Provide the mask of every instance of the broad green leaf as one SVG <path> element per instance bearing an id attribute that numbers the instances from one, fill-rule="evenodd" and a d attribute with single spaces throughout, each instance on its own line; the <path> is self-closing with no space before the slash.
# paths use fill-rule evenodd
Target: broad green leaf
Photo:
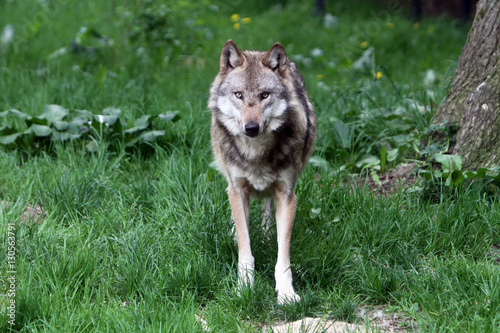
<path id="1" fill-rule="evenodd" d="M 29 124 L 48 125 L 49 125 L 49 121 L 42 115 L 43 116 L 39 116 L 33 117 L 28 121 L 26 122 Z"/>
<path id="2" fill-rule="evenodd" d="M 58 121 L 54 121 L 53 124 L 56 129 L 60 131 L 65 131 L 68 127 L 68 123 L 67 121 L 59 120 Z"/>
<path id="3" fill-rule="evenodd" d="M 76 117 L 72 119 L 71 119 L 68 124 L 68 131 L 70 131 L 74 133 L 77 133 L 81 132 L 81 128 L 83 127 L 87 127 L 87 129 L 89 125 L 89 121 L 86 118 L 82 117 Z"/>
<path id="4" fill-rule="evenodd" d="M 452 173 L 451 173 L 446 177 L 445 186 L 450 187 L 452 184 Z"/>
<path id="5" fill-rule="evenodd" d="M 399 134 L 401 135 L 397 135 L 392 138 L 398 145 L 401 145 L 411 143 L 413 140 L 411 136 L 412 135 L 407 135 Z"/>
<path id="6" fill-rule="evenodd" d="M 339 171 L 344 171 L 344 170 L 348 171 L 352 171 L 356 166 L 357 165 L 353 162 L 349 162 L 351 163 L 348 163 L 344 165 L 342 165 L 339 169 Z"/>
<path id="7" fill-rule="evenodd" d="M 12 127 L 8 125 L 3 125 L 5 126 L 0 127 L 0 135 L 8 135 L 18 133 L 23 131 L 20 131 L 14 127 Z"/>
<path id="8" fill-rule="evenodd" d="M 126 142 L 126 146 L 129 147 L 135 145 L 140 139 L 140 137 L 136 136 L 138 137 L 132 137 L 134 138 L 130 139 Z"/>
<path id="9" fill-rule="evenodd" d="M 144 128 L 138 127 L 133 127 L 131 128 L 130 128 L 124 131 L 124 133 L 130 134 L 138 132 L 144 130 Z"/>
<path id="10" fill-rule="evenodd" d="M 488 169 L 485 169 L 488 171 L 496 174 L 500 173 L 500 166 L 498 165 L 496 165 Z"/>
<path id="11" fill-rule="evenodd" d="M 102 123 L 106 123 L 110 125 L 112 125 L 118 120 L 121 115 L 121 110 L 117 108 L 111 107 L 110 107 L 103 110 L 103 115 L 95 115 L 94 117 L 98 122 Z"/>
<path id="12" fill-rule="evenodd" d="M 500 166 L 496 165 L 488 169 L 484 169 L 486 170 L 485 173 L 488 177 L 493 179 L 493 182 L 497 184 L 498 185 L 500 185 Z M 478 173 L 480 169 L 481 170 L 480 168 L 478 171 Z"/>
<path id="13" fill-rule="evenodd" d="M 328 161 L 318 156 L 313 156 L 309 159 L 309 163 L 313 166 L 321 169 L 327 173 L 330 168 Z"/>
<path id="14" fill-rule="evenodd" d="M 346 124 L 341 121 L 338 121 L 333 124 L 333 133 L 335 138 L 342 148 L 346 149 L 350 149 L 351 145 L 351 133 L 350 128 Z"/>
<path id="15" fill-rule="evenodd" d="M 145 141 L 150 142 L 154 141 L 157 137 L 162 136 L 166 133 L 165 132 L 164 130 L 155 130 L 151 131 L 144 132 L 140 135 L 140 139 L 141 139 Z"/>
<path id="16" fill-rule="evenodd" d="M 358 168 L 367 167 L 372 167 L 380 165 L 380 160 L 378 157 L 371 155 L 365 155 L 362 159 L 357 162 L 356 165 Z"/>
<path id="17" fill-rule="evenodd" d="M 16 109 L 11 109 L 0 113 L 0 117 L 5 117 L 9 115 L 12 115 L 22 119 L 29 119 L 32 117 Z"/>
<path id="18" fill-rule="evenodd" d="M 387 161 L 392 162 L 396 160 L 399 154 L 399 149 L 397 148 L 393 149 L 392 149 L 387 152 Z"/>
<path id="19" fill-rule="evenodd" d="M 485 168 L 479 168 L 476 172 L 476 177 L 481 178 L 485 178 L 486 175 L 489 170 Z"/>
<path id="20" fill-rule="evenodd" d="M 434 143 L 433 145 L 427 146 L 421 150 L 421 153 L 426 154 L 427 154 L 430 156 L 432 156 L 434 154 L 438 154 L 443 148 L 441 144 L 439 143 Z"/>
<path id="21" fill-rule="evenodd" d="M 456 170 L 451 173 L 452 182 L 454 186 L 454 187 L 458 187 L 460 185 L 464 182 L 465 178 L 461 170 Z"/>
<path id="22" fill-rule="evenodd" d="M 478 178 L 477 173 L 473 171 L 465 171 L 464 174 L 468 179 L 471 179 Z"/>
<path id="23" fill-rule="evenodd" d="M 22 133 L 16 133 L 8 135 L 0 136 L 0 143 L 4 145 L 8 145 L 14 143 L 16 140 Z"/>
<path id="24" fill-rule="evenodd" d="M 140 118 L 136 119 L 134 122 L 134 126 L 147 128 L 149 126 L 150 122 L 149 120 L 151 116 L 149 115 L 145 115 Z"/>
<path id="25" fill-rule="evenodd" d="M 134 126 L 131 128 L 126 130 L 125 133 L 135 133 L 135 132 L 144 130 L 148 128 L 150 124 L 149 120 L 150 116 L 149 115 L 145 115 L 140 118 L 135 120 L 134 122 Z"/>
<path id="26" fill-rule="evenodd" d="M 23 133 L 30 134 L 32 133 L 39 137 L 46 137 L 52 134 L 52 130 L 50 127 L 43 125 L 33 124 Z"/>
<path id="27" fill-rule="evenodd" d="M 0 113 L 0 124 L 12 130 L 12 132 L 7 134 L 12 134 L 16 132 L 23 132 L 27 127 L 27 123 L 32 117 L 22 112 L 15 109 L 11 109 Z"/>
<path id="28" fill-rule="evenodd" d="M 468 179 L 481 178 L 485 178 L 490 170 L 491 169 L 481 168 L 480 168 L 476 171 L 471 171 L 469 170 L 464 172 L 464 174 Z"/>
<path id="29" fill-rule="evenodd" d="M 164 113 L 158 115 L 158 118 L 165 121 L 170 121 L 174 122 L 180 119 L 179 112 L 180 111 L 168 111 Z"/>
<path id="30" fill-rule="evenodd" d="M 60 121 L 67 115 L 68 115 L 68 110 L 58 105 L 53 104 L 51 105 L 47 105 L 44 107 L 44 111 L 40 118 L 45 118 L 50 123 L 54 123 Z"/>
<path id="31" fill-rule="evenodd" d="M 102 115 L 111 115 L 120 116 L 122 111 L 120 109 L 113 107 L 110 107 L 103 109 L 102 113 L 104 114 Z"/>
<path id="32" fill-rule="evenodd" d="M 409 190 L 404 191 L 404 192 L 409 194 L 414 193 L 419 193 L 423 192 L 424 189 L 421 187 L 417 186 L 413 186 L 408 189 Z"/>
<path id="33" fill-rule="evenodd" d="M 77 115 L 78 113 L 78 117 L 84 119 L 88 121 L 91 121 L 93 117 L 93 113 L 87 110 L 81 110 L 75 109 L 74 111 Z"/>
<path id="34" fill-rule="evenodd" d="M 51 136 L 51 141 L 64 141 L 76 139 L 80 137 L 82 135 L 80 134 L 75 134 L 67 132 L 64 132 L 54 131 L 52 137 Z"/>
<path id="35" fill-rule="evenodd" d="M 435 154 L 431 157 L 441 165 L 443 172 L 451 172 L 455 170 L 461 170 L 462 166 L 462 157 L 458 155 L 449 155 L 439 154 Z"/>

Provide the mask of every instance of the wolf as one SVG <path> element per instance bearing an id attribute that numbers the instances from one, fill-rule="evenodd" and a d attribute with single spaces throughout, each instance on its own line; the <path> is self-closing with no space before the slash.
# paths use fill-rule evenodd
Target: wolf
<path id="1" fill-rule="evenodd" d="M 295 63 L 287 57 L 284 47 L 276 42 L 268 52 L 254 51 L 241 51 L 232 40 L 228 40 L 223 46 L 219 62 L 220 70 L 211 86 L 208 106 L 211 111 L 211 140 L 216 165 L 228 182 L 227 190 L 238 243 L 238 288 L 251 287 L 254 281 L 254 259 L 252 255 L 249 232 L 249 202 L 251 198 L 265 199 L 262 211 L 264 228 L 268 226 L 274 205 L 277 234 L 278 252 L 275 269 L 276 293 L 279 304 L 299 302 L 301 298 L 294 292 L 290 262 L 290 243 L 297 202 L 294 190 L 299 176 L 306 165 L 313 150 L 316 134 L 316 118 L 313 106 L 305 89 L 305 84 Z"/>

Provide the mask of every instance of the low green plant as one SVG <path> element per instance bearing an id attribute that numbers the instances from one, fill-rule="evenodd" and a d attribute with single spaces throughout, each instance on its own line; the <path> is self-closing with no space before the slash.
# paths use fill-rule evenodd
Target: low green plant
<path id="1" fill-rule="evenodd" d="M 203 16 L 210 12 L 217 12 L 219 8 L 204 1 L 193 3 L 186 1 L 180 1 L 167 3 L 150 0 L 129 5 L 119 5 L 115 9 L 119 17 L 118 25 L 124 30 L 128 44 L 139 52 L 143 58 L 151 57 L 155 64 L 168 63 L 176 59 L 180 55 L 189 55 L 197 53 L 204 40 L 213 38 L 213 30 L 206 26 Z"/>
<path id="2" fill-rule="evenodd" d="M 458 187 L 468 180 L 480 180 L 485 182 L 486 184 L 491 183 L 500 186 L 500 166 L 494 166 L 490 168 L 480 168 L 476 170 L 464 170 L 462 167 L 462 159 L 460 155 L 442 154 L 434 154 L 430 156 L 430 162 L 427 168 L 422 168 L 418 171 L 418 175 L 428 181 L 437 182 L 443 182 L 445 186 L 452 188 Z M 434 164 L 439 167 L 435 169 Z"/>
<path id="3" fill-rule="evenodd" d="M 0 113 L 0 144 L 9 149 L 22 149 L 33 154 L 50 147 L 50 143 L 79 140 L 84 141 L 89 152 L 97 152 L 97 143 L 103 141 L 113 142 L 117 138 L 126 148 L 142 142 L 153 142 L 159 137 L 164 135 L 165 131 L 152 128 L 154 121 L 172 122 L 179 120 L 178 111 L 170 111 L 157 115 L 145 115 L 137 119 L 127 122 L 121 117 L 122 113 L 120 109 L 112 107 L 104 109 L 101 114 L 95 114 L 86 110 L 76 110 L 70 111 L 58 105 L 47 105 L 39 116 L 31 116 L 15 109 L 8 110 Z"/>

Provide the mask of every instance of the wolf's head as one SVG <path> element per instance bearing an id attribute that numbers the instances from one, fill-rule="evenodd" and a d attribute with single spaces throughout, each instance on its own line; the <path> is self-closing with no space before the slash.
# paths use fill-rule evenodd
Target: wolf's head
<path id="1" fill-rule="evenodd" d="M 278 43 L 274 44 L 268 52 L 248 51 L 240 51 L 232 40 L 228 40 L 223 47 L 220 59 L 220 71 L 212 87 L 209 105 L 212 109 L 220 112 L 218 118 L 232 135 L 245 135 L 249 137 L 255 137 L 263 133 L 269 133 L 277 129 L 283 122 L 289 99 L 287 85 L 287 74 L 290 62 L 282 45 Z"/>

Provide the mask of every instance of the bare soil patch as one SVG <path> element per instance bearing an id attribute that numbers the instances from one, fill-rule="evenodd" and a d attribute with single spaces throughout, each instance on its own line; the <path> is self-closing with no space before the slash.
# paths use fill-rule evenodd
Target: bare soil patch
<path id="1" fill-rule="evenodd" d="M 37 204 L 28 203 L 28 205 L 24 209 L 20 218 L 19 225 L 26 223 L 32 224 L 36 223 L 41 224 L 46 217 L 47 213 L 42 207 Z M 15 204 L 5 200 L 1 200 L 0 205 L 3 209 L 7 209 Z"/>
<path id="2" fill-rule="evenodd" d="M 306 318 L 292 322 L 286 323 L 282 323 L 272 326 L 263 328 L 266 332 L 270 330 L 274 333 L 297 333 L 301 332 L 314 333 L 318 332 L 335 333 L 360 332 L 361 333 L 375 331 L 396 333 L 411 332 L 416 331 L 417 327 L 413 319 L 401 313 L 395 313 L 389 312 L 382 305 L 377 307 L 363 307 L 359 309 L 358 315 L 361 320 L 366 319 L 370 325 L 368 331 L 365 324 L 354 324 L 342 321 L 324 319 L 322 318 Z"/>
<path id="3" fill-rule="evenodd" d="M 349 189 L 366 186 L 377 195 L 385 196 L 389 196 L 399 192 L 402 192 L 409 189 L 414 186 L 418 179 L 416 178 L 414 173 L 415 165 L 413 162 L 408 164 L 399 164 L 396 168 L 378 176 L 378 178 L 371 176 L 367 178 L 356 177 L 349 177 L 346 184 Z"/>

